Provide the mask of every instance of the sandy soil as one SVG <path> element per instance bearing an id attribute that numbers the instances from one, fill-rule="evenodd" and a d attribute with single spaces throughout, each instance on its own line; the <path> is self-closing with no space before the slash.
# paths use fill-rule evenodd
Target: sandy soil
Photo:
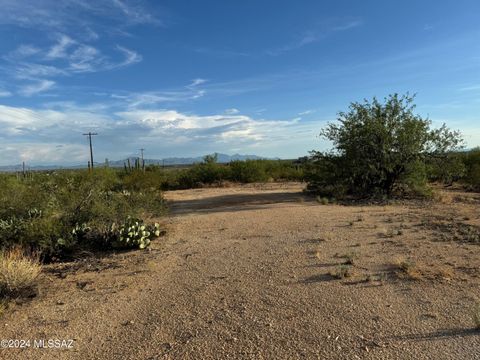
<path id="1" fill-rule="evenodd" d="M 480 249 L 477 237 L 480 223 L 479 196 L 452 191 L 444 193 L 438 202 L 429 205 L 413 202 L 384 206 L 375 205 L 363 206 L 322 205 L 302 194 L 302 184 L 275 184 L 168 192 L 167 197 L 172 203 L 171 215 L 164 220 L 168 235 L 155 241 L 149 250 L 115 254 L 73 263 L 47 266 L 40 282 L 38 296 L 7 310 L 0 323 L 1 339 L 31 339 L 41 339 L 73 339 L 73 349 L 0 349 L 0 359 L 372 359 L 480 359 L 480 331 L 474 329 L 472 310 L 480 294 Z"/>

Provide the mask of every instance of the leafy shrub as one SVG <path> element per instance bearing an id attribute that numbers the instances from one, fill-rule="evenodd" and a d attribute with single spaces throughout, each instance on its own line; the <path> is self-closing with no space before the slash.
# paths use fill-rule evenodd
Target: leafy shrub
<path id="1" fill-rule="evenodd" d="M 344 166 L 342 164 L 342 158 L 334 155 L 318 152 L 312 152 L 311 160 L 305 171 L 305 177 L 308 183 L 307 186 L 307 191 L 315 192 L 322 197 L 331 198 L 340 198 L 344 197 L 348 190 L 348 186 L 345 181 L 338 181 L 342 178 Z"/>
<path id="2" fill-rule="evenodd" d="M 124 189 L 131 191 L 141 191 L 145 189 L 151 190 L 153 191 L 162 189 L 162 184 L 167 180 L 165 175 L 162 171 L 151 168 L 150 167 L 150 171 L 134 170 L 124 174 L 121 179 L 122 180 L 121 187 Z"/>
<path id="3" fill-rule="evenodd" d="M 313 166 L 310 173 L 309 189 L 327 195 L 339 196 L 345 194 L 368 197 L 377 196 L 390 196 L 401 185 L 405 189 L 417 189 L 425 186 L 424 166 L 427 158 L 444 158 L 446 154 L 461 147 L 462 141 L 459 133 L 448 129 L 445 125 L 438 129 L 430 129 L 431 121 L 422 118 L 414 113 L 413 97 L 406 95 L 401 97 L 396 94 L 388 97 L 383 104 L 374 98 L 371 102 L 366 100 L 362 103 L 352 103 L 348 111 L 339 113 L 338 123 L 330 123 L 320 134 L 334 144 L 334 152 L 330 153 L 313 152 L 312 158 Z"/>
<path id="4" fill-rule="evenodd" d="M 304 165 L 300 161 L 276 160 L 256 160 L 263 164 L 267 177 L 276 181 L 304 181 Z"/>
<path id="5" fill-rule="evenodd" d="M 231 169 L 230 180 L 243 183 L 264 182 L 268 180 L 269 176 L 267 175 L 264 162 L 257 160 L 247 160 L 245 161 L 234 161 L 230 163 L 230 171 Z"/>
<path id="6" fill-rule="evenodd" d="M 417 196 L 422 197 L 429 198 L 433 195 L 432 189 L 428 186 L 427 179 L 426 165 L 420 160 L 416 160 L 411 162 L 405 166 L 405 171 L 399 178 L 395 188 L 398 194 L 405 197 L 410 196 Z"/>
<path id="7" fill-rule="evenodd" d="M 217 156 L 214 154 L 205 156 L 204 161 L 198 164 L 195 164 L 190 168 L 178 171 L 176 175 L 176 183 L 175 181 L 176 188 L 184 189 L 201 187 L 204 185 L 218 183 L 228 178 L 229 169 L 224 165 L 217 163 Z"/>
<path id="8" fill-rule="evenodd" d="M 480 191 L 480 148 L 475 148 L 465 154 L 463 161 L 465 165 L 466 169 L 466 174 L 464 178 L 465 183 L 473 190 Z"/>
<path id="9" fill-rule="evenodd" d="M 427 176 L 429 181 L 433 181 L 440 182 L 447 185 L 451 185 L 456 182 L 463 178 L 466 174 L 466 167 L 464 162 L 462 158 L 462 154 L 457 152 L 452 152 L 454 153 L 449 153 L 444 156 L 439 158 L 435 157 L 427 160 L 426 165 L 426 170 Z"/>

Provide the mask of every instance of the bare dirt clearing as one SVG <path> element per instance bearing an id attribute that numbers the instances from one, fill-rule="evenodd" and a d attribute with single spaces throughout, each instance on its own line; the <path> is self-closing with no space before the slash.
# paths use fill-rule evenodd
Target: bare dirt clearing
<path id="1" fill-rule="evenodd" d="M 23 304 L 17 304 L 1 319 L 2 339 L 75 339 L 74 348 L 69 350 L 45 349 L 1 349 L 1 359 L 223 359 L 227 358 L 254 359 L 336 358 L 344 359 L 478 359 L 480 355 L 480 332 L 473 329 L 472 311 L 480 291 L 478 228 L 480 224 L 478 195 L 452 192 L 444 194 L 442 202 L 432 204 L 409 203 L 384 206 L 356 206 L 322 205 L 302 194 L 302 184 L 270 184 L 264 185 L 178 191 L 166 193 L 172 204 L 172 214 L 166 220 L 167 236 L 154 242 L 150 250 L 117 254 L 83 262 L 48 266 L 41 280 L 39 296 Z"/>

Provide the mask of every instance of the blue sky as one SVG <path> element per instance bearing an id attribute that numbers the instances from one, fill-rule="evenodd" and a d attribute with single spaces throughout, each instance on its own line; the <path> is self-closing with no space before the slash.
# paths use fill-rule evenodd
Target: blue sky
<path id="1" fill-rule="evenodd" d="M 438 126 L 444 122 L 452 128 L 462 130 L 469 148 L 480 144 L 480 1 L 373 1 L 205 0 L 201 1 L 79 0 L 0 0 L 1 15 L 0 20 L 0 131 L 1 165 L 25 162 L 32 164 L 76 164 L 88 161 L 87 140 L 80 134 L 91 130 L 100 133 L 94 140 L 96 160 L 119 159 L 138 154 L 138 148 L 145 148 L 147 158 L 201 155 L 213 152 L 252 154 L 290 158 L 306 155 L 309 150 L 329 148 L 329 144 L 317 137 L 320 130 L 351 102 L 375 96 L 382 98 L 390 93 L 417 93 L 417 111 Z"/>

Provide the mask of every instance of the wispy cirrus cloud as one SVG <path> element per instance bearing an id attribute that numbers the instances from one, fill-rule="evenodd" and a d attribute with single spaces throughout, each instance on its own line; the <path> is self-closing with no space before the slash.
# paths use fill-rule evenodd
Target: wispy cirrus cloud
<path id="1" fill-rule="evenodd" d="M 112 4 L 124 14 L 130 23 L 135 24 L 146 24 L 165 25 L 162 21 L 152 15 L 152 13 L 148 11 L 142 6 L 137 2 L 137 4 L 133 4 L 125 1 L 119 0 L 112 0 Z"/>
<path id="2" fill-rule="evenodd" d="M 50 59 L 65 58 L 67 55 L 67 49 L 74 44 L 75 44 L 75 41 L 68 36 L 64 34 L 60 34 L 58 42 L 52 46 L 48 52 L 47 51 L 46 57 Z"/>
<path id="3" fill-rule="evenodd" d="M 310 110 L 306 110 L 298 113 L 299 117 L 300 116 L 310 115 L 316 112 L 316 110 L 308 109 Z"/>
<path id="4" fill-rule="evenodd" d="M 229 109 L 224 110 L 225 114 L 230 115 L 235 115 L 240 113 L 240 111 L 238 109 L 234 108 L 229 108 Z"/>
<path id="5" fill-rule="evenodd" d="M 251 56 L 249 54 L 245 52 L 232 50 L 228 49 L 217 49 L 206 47 L 198 47 L 193 50 L 194 52 L 201 54 L 210 55 L 216 57 L 226 58 L 235 57 L 247 57 Z"/>
<path id="6" fill-rule="evenodd" d="M 8 97 L 12 95 L 12 93 L 11 92 L 6 90 L 0 89 L 0 97 Z"/>
<path id="7" fill-rule="evenodd" d="M 58 34 L 55 44 L 43 49 L 26 44 L 21 45 L 2 58 L 4 63 L 0 68 L 5 75 L 24 82 L 18 84 L 20 95 L 31 96 L 52 89 L 55 83 L 54 79 L 60 77 L 71 76 L 77 73 L 89 73 L 114 70 L 129 66 L 142 61 L 142 56 L 135 51 L 119 45 L 115 46 L 113 50 L 116 57 L 109 56 L 94 46 L 75 40 L 64 34 Z"/>
<path id="8" fill-rule="evenodd" d="M 37 81 L 24 86 L 21 86 L 19 92 L 20 94 L 28 97 L 29 96 L 35 95 L 39 93 L 44 92 L 52 88 L 55 84 L 55 82 L 50 80 L 39 80 Z"/>
<path id="9" fill-rule="evenodd" d="M 0 59 L 0 70 L 6 78 L 11 78 L 17 91 L 11 89 L 7 90 L 23 96 L 30 96 L 52 90 L 61 77 L 72 76 L 78 73 L 89 73 L 114 70 L 135 64 L 143 60 L 139 53 L 120 44 L 104 48 L 95 42 L 101 37 L 114 37 L 132 27 L 140 25 L 164 25 L 145 0 L 98 0 L 94 1 L 72 0 L 59 1 L 53 0 L 39 0 L 34 2 L 26 0 L 0 0 L 1 15 L 0 25 L 24 28 L 41 32 L 48 32 L 55 42 L 46 47 L 43 42 L 32 44 L 27 43 L 21 44 Z"/>
<path id="10" fill-rule="evenodd" d="M 2 17 L 0 17 L 0 24 L 14 25 L 29 28 L 39 28 L 65 32 L 69 30 L 74 31 L 80 28 L 90 37 L 98 36 L 98 31 L 105 31 L 105 25 L 99 27 L 93 20 L 99 17 L 110 19 L 112 29 L 126 27 L 140 24 L 161 25 L 165 24 L 158 17 L 153 14 L 152 10 L 145 1 L 117 0 L 98 0 L 94 1 L 72 0 L 59 1 L 55 0 L 40 0 L 36 1 L 22 0 L 0 0 L 0 5 L 2 9 Z"/>
<path id="11" fill-rule="evenodd" d="M 459 88 L 458 90 L 464 92 L 480 91 L 480 84 L 473 84 L 475 85 L 470 85 Z"/>
<path id="12" fill-rule="evenodd" d="M 45 78 L 67 75 L 67 71 L 55 66 L 26 62 L 18 62 L 8 70 L 14 70 L 10 73 L 17 79 L 24 80 L 35 80 L 41 78 Z"/>
<path id="13" fill-rule="evenodd" d="M 195 88 L 200 85 L 204 84 L 208 81 L 206 79 L 198 78 L 194 79 L 193 79 L 191 83 L 189 85 L 185 86 L 190 89 Z"/>
<path id="14" fill-rule="evenodd" d="M 116 49 L 119 50 L 124 56 L 124 60 L 119 63 L 115 64 L 112 65 L 112 68 L 118 68 L 128 66 L 142 61 L 144 59 L 143 58 L 140 54 L 135 51 L 131 50 L 117 44 Z"/>
<path id="15" fill-rule="evenodd" d="M 353 29 L 362 25 L 363 21 L 359 19 L 348 20 L 331 22 L 331 21 L 323 23 L 318 26 L 308 30 L 286 45 L 266 50 L 266 54 L 272 56 L 277 56 L 303 47 L 320 41 L 336 33 Z"/>
<path id="16" fill-rule="evenodd" d="M 200 84 L 192 87 L 191 84 L 186 86 L 182 89 L 157 91 L 135 92 L 116 92 L 112 94 L 106 93 L 99 93 L 97 96 L 108 97 L 115 100 L 121 100 L 122 104 L 126 104 L 129 109 L 135 109 L 143 107 L 145 108 L 158 106 L 159 104 L 172 105 L 177 103 L 189 101 L 201 98 L 206 94 L 206 90 L 199 88 Z"/>
<path id="17" fill-rule="evenodd" d="M 64 70 L 66 72 L 93 72 L 116 69 L 140 62 L 143 57 L 135 51 L 119 45 L 113 47 L 120 57 L 116 59 L 110 58 L 97 48 L 91 45 L 79 42 L 63 34 L 59 34 L 58 40 L 46 53 L 44 57 L 47 61 L 52 59 L 63 60 L 68 64 Z"/>
<path id="18" fill-rule="evenodd" d="M 3 57 L 4 59 L 13 60 L 22 59 L 27 58 L 40 52 L 41 51 L 39 48 L 29 44 L 24 44 L 19 46 L 14 50 L 7 55 Z"/>

